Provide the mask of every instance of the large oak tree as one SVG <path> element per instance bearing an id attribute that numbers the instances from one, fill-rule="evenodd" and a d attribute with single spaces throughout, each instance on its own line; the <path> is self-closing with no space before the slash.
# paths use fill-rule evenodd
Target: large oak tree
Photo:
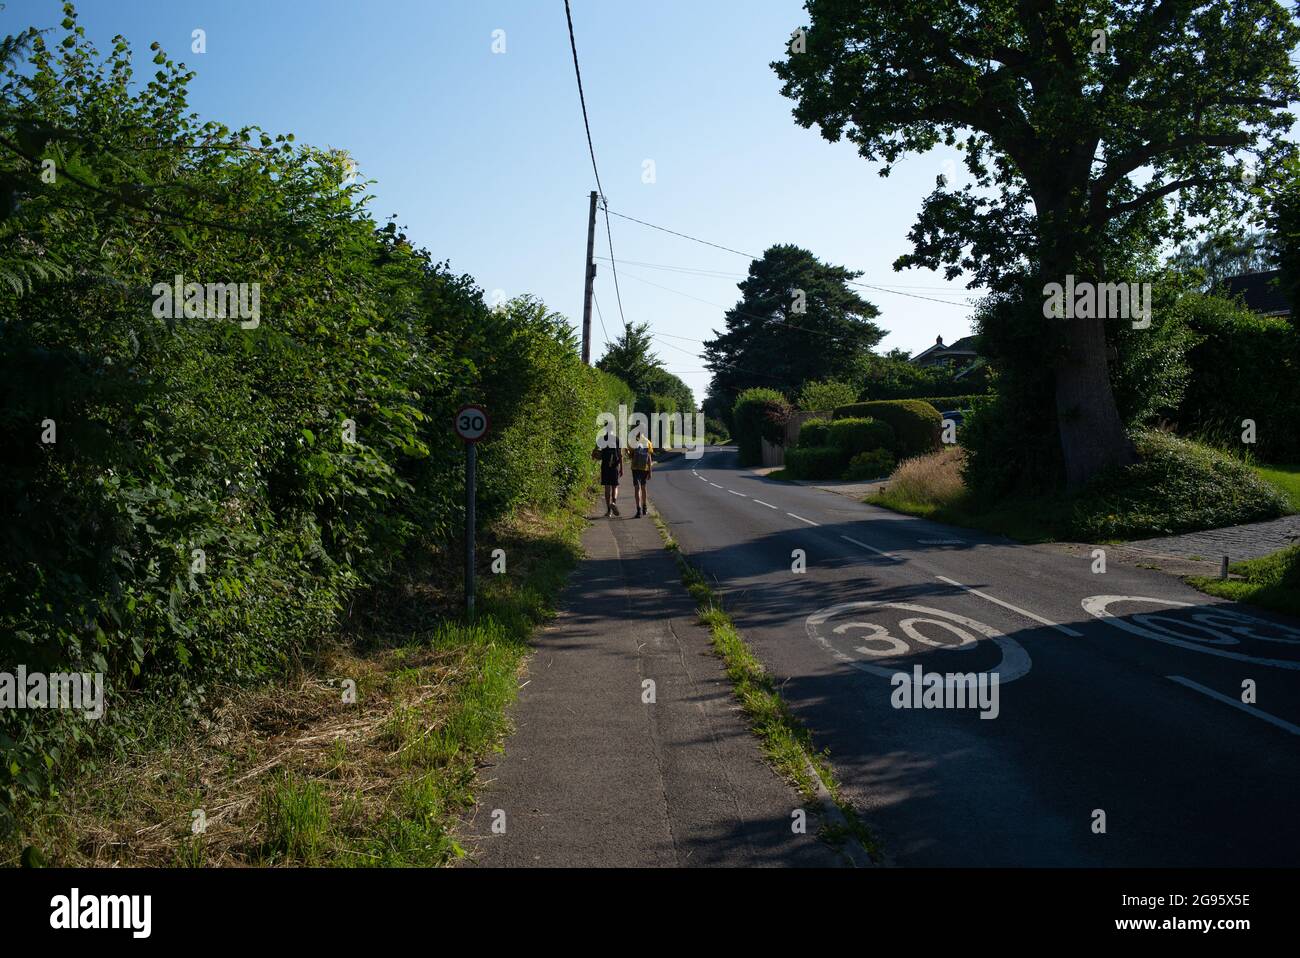
<path id="1" fill-rule="evenodd" d="M 910 236 L 914 250 L 895 265 L 936 268 L 1007 293 L 1064 281 L 1066 274 L 1093 281 L 1124 280 L 1125 249 L 1184 238 L 1192 226 L 1239 213 L 1257 177 L 1263 179 L 1292 147 L 1279 138 L 1292 122 L 1287 105 L 1296 99 L 1297 77 L 1288 55 L 1300 38 L 1289 12 L 1273 0 L 1140 0 L 1136 2 L 892 0 L 809 0 L 807 32 L 795 36 L 785 59 L 773 64 L 801 126 L 817 125 L 831 142 L 846 136 L 868 160 L 883 161 L 882 176 L 900 157 L 945 143 L 963 148 L 971 183 L 957 191 L 942 181 L 925 202 Z M 1105 466 L 1132 461 L 1134 455 L 1111 392 L 1105 325 L 1101 319 L 1048 320 L 1026 308 L 1024 322 L 1043 323 L 1042 352 L 1023 361 L 1048 364 L 1054 376 L 1057 422 L 1067 483 L 1076 487 Z"/>

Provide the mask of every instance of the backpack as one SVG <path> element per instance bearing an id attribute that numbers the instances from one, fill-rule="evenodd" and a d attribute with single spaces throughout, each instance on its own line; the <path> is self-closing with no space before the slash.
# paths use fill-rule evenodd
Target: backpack
<path id="1" fill-rule="evenodd" d="M 649 448 L 644 444 L 640 444 L 632 450 L 632 468 L 636 471 L 648 471 L 650 467 L 651 456 Z"/>

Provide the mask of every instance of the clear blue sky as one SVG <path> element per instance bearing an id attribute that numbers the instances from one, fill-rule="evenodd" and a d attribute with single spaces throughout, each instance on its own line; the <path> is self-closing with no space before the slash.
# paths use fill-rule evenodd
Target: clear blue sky
<path id="1" fill-rule="evenodd" d="M 147 45 L 154 40 L 197 72 L 190 103 L 205 118 L 295 134 L 299 141 L 351 151 L 364 178 L 375 180 L 372 210 L 378 220 L 396 212 L 414 242 L 475 277 L 489 295 L 533 293 L 580 325 L 588 191 L 594 188 L 561 0 L 84 0 L 76 5 L 87 32 L 103 51 L 122 32 L 142 61 L 137 76 L 151 76 Z M 791 31 L 806 21 L 800 0 L 655 0 L 571 0 L 598 166 L 611 209 L 753 254 L 782 241 L 806 246 L 822 259 L 865 271 L 861 281 L 945 301 L 935 302 L 887 292 L 863 291 L 882 310 L 883 346 L 920 351 L 942 334 L 948 343 L 970 331 L 965 287 L 924 271 L 893 272 L 891 262 L 910 247 L 905 236 L 937 173 L 952 173 L 955 152 L 942 149 L 901 163 L 886 180 L 847 143 L 831 144 L 795 124 L 768 63 L 781 55 Z M 696 343 L 722 327 L 722 310 L 735 303 L 748 260 L 614 218 L 612 230 L 627 321 L 651 323 L 665 367 L 681 376 L 702 400 L 707 379 Z M 30 25 L 55 28 L 62 17 L 59 0 L 7 0 L 0 27 L 6 34 Z M 620 325 L 611 270 L 601 260 L 595 293 L 611 335 Z M 191 31 L 206 30 L 207 53 L 191 53 Z M 604 350 L 600 322 L 593 317 L 593 359 Z M 493 30 L 505 30 L 506 53 L 492 53 Z M 642 183 L 643 161 L 654 160 L 656 183 Z M 639 266 L 633 262 L 711 271 L 710 275 Z M 608 256 L 602 222 L 596 255 Z"/>

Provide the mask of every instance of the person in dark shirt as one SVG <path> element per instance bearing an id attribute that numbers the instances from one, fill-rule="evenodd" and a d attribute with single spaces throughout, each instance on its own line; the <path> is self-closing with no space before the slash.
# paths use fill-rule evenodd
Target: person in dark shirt
<path id="1" fill-rule="evenodd" d="M 623 473 L 623 452 L 612 430 L 608 430 L 593 452 L 593 458 L 600 461 L 600 480 L 603 487 L 606 506 L 606 516 L 619 514 L 617 502 L 619 482 Z"/>

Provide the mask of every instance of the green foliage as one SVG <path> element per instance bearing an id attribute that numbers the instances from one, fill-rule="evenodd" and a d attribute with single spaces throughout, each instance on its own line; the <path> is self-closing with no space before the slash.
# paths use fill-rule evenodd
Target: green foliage
<path id="1" fill-rule="evenodd" d="M 935 407 L 936 410 L 941 412 L 970 409 L 979 401 L 989 399 L 989 394 L 958 394 L 960 395 L 936 396 L 928 396 L 916 397 L 918 401 L 925 402 Z"/>
<path id="2" fill-rule="evenodd" d="M 830 445 L 829 427 L 832 420 L 824 419 L 810 419 L 801 424 L 798 436 L 797 446 L 802 448 L 807 447 L 813 447 Z"/>
<path id="3" fill-rule="evenodd" d="M 706 443 L 712 445 L 718 445 L 725 444 L 730 438 L 730 430 L 724 422 L 718 419 L 712 418 L 706 418 L 705 423 L 706 439 Z"/>
<path id="4" fill-rule="evenodd" d="M 694 396 L 688 386 L 678 377 L 664 370 L 662 362 L 652 351 L 653 338 L 648 323 L 625 326 L 621 335 L 608 345 L 606 352 L 596 364 L 598 368 L 619 378 L 629 386 L 634 396 L 634 401 L 627 404 L 629 409 L 645 413 L 668 412 L 692 413 L 695 408 Z"/>
<path id="5" fill-rule="evenodd" d="M 830 446 L 810 447 L 801 446 L 785 450 L 785 473 L 791 478 L 813 480 L 838 479 L 845 466 L 846 458 L 840 447 Z"/>
<path id="6" fill-rule="evenodd" d="M 981 375 L 977 381 L 969 381 L 975 373 L 959 381 L 955 377 L 959 371 L 945 366 L 917 366 L 910 361 L 906 352 L 898 349 L 882 355 L 872 354 L 866 358 L 859 394 L 854 398 L 864 400 L 918 398 L 962 391 L 983 390 L 988 378 Z"/>
<path id="7" fill-rule="evenodd" d="M 1294 616 L 1300 616 L 1300 542 L 1276 553 L 1233 564 L 1229 570 L 1243 577 L 1244 581 L 1197 577 L 1187 580 L 1195 587 L 1216 596 L 1250 603 Z"/>
<path id="8" fill-rule="evenodd" d="M 891 427 L 895 435 L 893 450 L 899 459 L 920 455 L 937 450 L 941 443 L 942 417 L 932 405 L 916 400 L 885 400 L 851 404 L 838 408 L 833 412 L 836 420 L 859 417 L 867 417 L 879 420 Z"/>
<path id="9" fill-rule="evenodd" d="M 713 372 L 710 393 L 736 398 L 747 387 L 775 388 L 789 396 L 798 395 L 806 383 L 828 380 L 857 381 L 864 356 L 885 334 L 873 321 L 879 310 L 848 285 L 861 274 L 824 263 L 806 249 L 786 244 L 772 246 L 750 265 L 747 278 L 739 284 L 742 300 L 726 314 L 726 331 L 704 344 L 705 365 Z"/>
<path id="10" fill-rule="evenodd" d="M 1187 357 L 1192 369 L 1177 415 L 1180 429 L 1229 449 L 1247 450 L 1265 461 L 1300 461 L 1300 353 L 1300 333 L 1283 319 L 1257 316 L 1244 307 L 1215 296 L 1192 294 L 1179 303 L 1180 314 L 1196 340 Z M 1257 441 L 1253 448 L 1242 444 L 1243 419 L 1255 420 Z"/>
<path id="11" fill-rule="evenodd" d="M 760 387 L 744 390 L 738 397 L 732 412 L 733 436 L 739 447 L 739 456 L 741 465 L 754 465 L 760 463 L 762 458 L 761 440 L 765 438 L 770 442 L 780 443 L 784 436 L 784 425 L 791 412 L 790 405 L 783 395 L 775 390 Z"/>
<path id="12" fill-rule="evenodd" d="M 828 380 L 805 383 L 799 395 L 798 404 L 799 410 L 824 412 L 853 402 L 857 399 L 858 391 L 853 385 L 841 381 Z"/>
<path id="13" fill-rule="evenodd" d="M 1133 465 L 1104 471 L 1085 487 L 1072 504 L 1069 527 L 1071 533 L 1084 541 L 1149 537 L 1258 521 L 1283 515 L 1289 506 L 1284 494 L 1264 481 L 1247 465 L 1213 449 L 1163 433 L 1147 431 L 1136 438 L 1141 461 Z"/>
<path id="14" fill-rule="evenodd" d="M 866 480 L 888 477 L 897 462 L 891 452 L 885 448 L 878 448 L 856 454 L 850 459 L 845 477 L 854 480 Z"/>
<path id="15" fill-rule="evenodd" d="M 451 551 L 463 524 L 463 448 L 449 427 L 459 404 L 481 402 L 493 415 L 492 431 L 480 447 L 479 519 L 486 524 L 526 506 L 554 506 L 589 481 L 596 412 L 622 391 L 616 381 L 583 367 L 568 323 L 528 296 L 489 311 L 473 281 L 414 249 L 392 223 L 379 227 L 363 212 L 364 185 L 349 183 L 345 154 L 291 145 L 291 138 L 197 121 L 186 102 L 189 74 L 162 54 L 156 80 L 132 91 L 130 47 L 123 40 L 102 60 L 69 14 L 68 41 L 54 48 L 35 37 L 30 62 L 9 69 L 0 102 L 0 128 L 22 151 L 0 152 L 0 175 L 18 200 L 19 218 L 0 218 L 0 264 L 23 279 L 0 287 L 0 495 L 5 562 L 0 572 L 0 670 L 105 672 L 108 717 L 96 724 L 54 709 L 0 713 L 0 810 L 25 796 L 50 794 L 55 778 L 94 744 L 129 749 L 131 732 L 120 720 L 122 704 L 139 696 L 198 703 L 212 684 L 250 682 L 282 670 L 334 631 L 340 611 L 417 543 Z M 189 283 L 260 283 L 260 320 L 254 325 L 215 317 L 157 318 L 155 284 L 170 284 L 178 273 Z M 58 178 L 49 184 L 33 173 L 37 154 L 57 159 Z M 43 271 L 22 268 L 25 256 L 50 265 Z M 57 441 L 41 442 L 49 421 Z"/>
<path id="16" fill-rule="evenodd" d="M 1300 29 L 1287 6 L 1273 0 L 1217 0 L 1182 4 L 1119 0 L 1088 4 L 867 0 L 808 0 L 806 43 L 772 65 L 794 105 L 794 119 L 834 143 L 844 137 L 885 177 L 902 158 L 944 145 L 961 150 L 965 169 L 960 187 L 939 176 L 909 235 L 912 250 L 895 261 L 895 268 L 925 267 L 1012 295 L 1027 272 L 1031 291 L 1073 275 L 1088 281 L 1130 281 L 1157 249 L 1247 212 L 1268 180 L 1290 176 L 1296 147 L 1287 134 L 1294 120 L 1287 107 L 1300 91 L 1300 78 L 1288 55 L 1300 40 Z M 1019 333 L 1033 349 L 982 351 L 1004 377 L 1019 380 L 1006 389 L 1009 410 L 1031 411 L 1028 464 L 1036 481 L 1050 475 L 1078 486 L 1107 465 L 1131 462 L 1133 450 L 1107 382 L 1108 360 L 1097 318 L 1050 325 L 1026 310 Z M 1237 164 L 1251 155 L 1258 185 L 1248 185 Z M 1111 37 L 1104 50 L 1093 49 L 1098 25 Z M 1059 467 L 1046 462 L 1046 445 L 1059 445 Z M 1135 402 L 1129 417 L 1148 413 Z"/>
<path id="17" fill-rule="evenodd" d="M 846 461 L 856 454 L 879 449 L 892 450 L 896 444 L 895 430 L 886 421 L 869 418 L 837 418 L 829 423 L 827 430 L 829 444 L 840 449 Z"/>

